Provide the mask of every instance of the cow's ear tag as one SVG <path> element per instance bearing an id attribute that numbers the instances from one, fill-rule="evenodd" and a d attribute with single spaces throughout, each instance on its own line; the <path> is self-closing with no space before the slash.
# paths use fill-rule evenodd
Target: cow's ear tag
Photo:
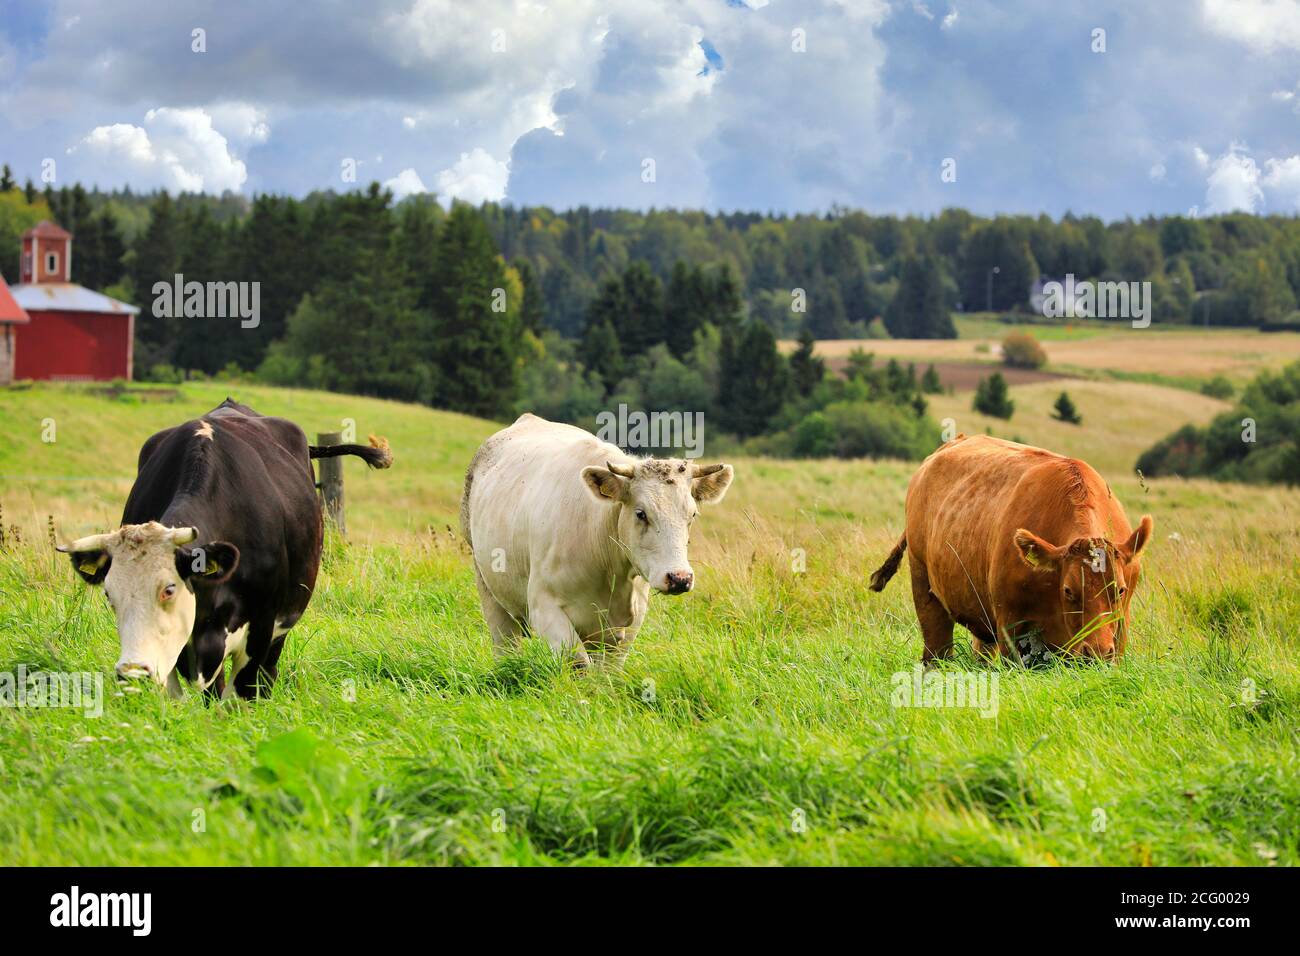
<path id="1" fill-rule="evenodd" d="M 89 575 L 95 574 L 99 569 L 99 562 L 93 559 L 87 559 L 78 565 L 78 570 L 84 574 Z"/>
<path id="2" fill-rule="evenodd" d="M 207 576 L 212 576 L 221 574 L 223 570 L 219 563 L 209 559 L 207 562 L 206 569 L 202 572 Z"/>

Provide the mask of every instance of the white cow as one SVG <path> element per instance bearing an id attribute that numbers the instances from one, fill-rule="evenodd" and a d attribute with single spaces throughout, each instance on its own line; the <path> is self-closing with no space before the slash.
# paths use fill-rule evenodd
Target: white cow
<path id="1" fill-rule="evenodd" d="M 702 504 L 721 501 L 735 475 L 731 465 L 698 466 L 684 459 L 637 459 L 579 428 L 524 414 L 512 425 L 490 437 L 479 449 L 468 470 L 461 506 L 461 530 L 472 547 L 477 587 L 497 653 L 514 647 L 527 628 L 558 652 L 572 654 L 582 666 L 589 663 L 587 648 L 606 647 L 620 660 L 642 624 L 651 589 L 677 595 L 691 590 L 695 578 L 687 556 L 689 528 Z"/>

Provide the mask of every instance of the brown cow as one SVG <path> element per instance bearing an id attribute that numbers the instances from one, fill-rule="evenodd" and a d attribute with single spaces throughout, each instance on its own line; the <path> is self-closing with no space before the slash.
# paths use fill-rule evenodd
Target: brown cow
<path id="1" fill-rule="evenodd" d="M 897 570 L 904 553 L 908 553 L 914 602 L 925 645 L 923 661 L 950 656 L 954 621 L 971 631 L 976 654 L 1021 656 L 1037 639 L 1049 652 L 1062 651 L 1110 660 L 1122 655 L 1127 640 L 1129 604 L 1140 575 L 1139 556 L 1152 535 L 1153 521 L 1146 515 L 1134 531 L 1105 481 L 1086 463 L 1038 448 L 990 437 L 960 435 L 927 457 L 912 478 L 907 491 L 905 531 L 883 565 L 871 576 L 870 589 L 880 592 Z"/>

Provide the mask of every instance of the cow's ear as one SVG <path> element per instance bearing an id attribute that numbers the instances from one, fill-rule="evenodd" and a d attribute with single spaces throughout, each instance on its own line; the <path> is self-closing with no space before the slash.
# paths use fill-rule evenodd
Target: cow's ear
<path id="1" fill-rule="evenodd" d="M 701 477 L 694 478 L 692 482 L 692 495 L 700 503 L 716 503 L 721 501 L 728 489 L 734 477 L 734 467 L 728 464 L 722 464 Z"/>
<path id="2" fill-rule="evenodd" d="M 224 583 L 230 579 L 239 564 L 240 553 L 237 547 L 227 542 L 216 541 L 190 548 L 178 548 L 175 555 L 176 569 L 182 578 L 196 585 L 213 586 Z"/>
<path id="3" fill-rule="evenodd" d="M 111 556 L 105 549 L 94 551 L 68 551 L 75 571 L 90 585 L 98 585 L 102 583 L 108 572 L 111 565 Z"/>
<path id="4" fill-rule="evenodd" d="M 1132 534 L 1119 548 L 1130 562 L 1139 556 L 1151 538 L 1153 530 L 1153 520 L 1150 515 L 1144 515 L 1139 524 Z"/>
<path id="5" fill-rule="evenodd" d="M 1036 571 L 1044 572 L 1055 569 L 1063 550 L 1029 531 L 1022 528 L 1016 531 L 1013 537 L 1014 543 L 1023 561 L 1030 567 Z"/>
<path id="6" fill-rule="evenodd" d="M 581 475 L 584 484 L 593 495 L 604 502 L 612 502 L 621 500 L 626 492 L 627 481 L 609 469 L 596 466 L 587 466 L 582 470 Z"/>

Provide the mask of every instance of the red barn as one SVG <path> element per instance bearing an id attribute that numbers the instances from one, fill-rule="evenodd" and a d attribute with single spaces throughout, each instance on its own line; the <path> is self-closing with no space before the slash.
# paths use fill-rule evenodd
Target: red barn
<path id="1" fill-rule="evenodd" d="M 30 317 L 17 303 L 3 277 L 0 275 L 0 385 L 8 384 L 13 378 L 13 367 L 15 334 L 15 325 L 30 323 Z"/>
<path id="2" fill-rule="evenodd" d="M 30 321 L 5 324 L 14 333 L 9 352 L 13 379 L 78 380 L 131 379 L 135 307 L 71 283 L 72 235 L 47 220 L 23 234 L 19 284 L 12 289 L 12 297 Z"/>

